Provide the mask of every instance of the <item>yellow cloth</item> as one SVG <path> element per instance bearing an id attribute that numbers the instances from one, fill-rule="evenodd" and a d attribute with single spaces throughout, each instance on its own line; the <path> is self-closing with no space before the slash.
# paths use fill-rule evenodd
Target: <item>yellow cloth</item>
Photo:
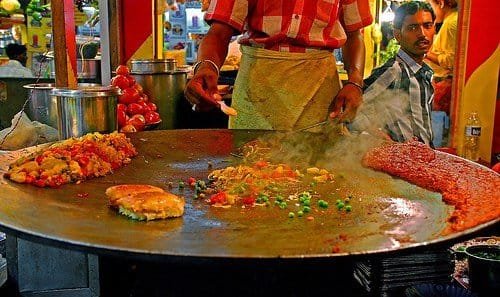
<path id="1" fill-rule="evenodd" d="M 305 53 L 295 53 L 281 52 L 246 46 L 241 46 L 242 58 L 232 97 L 232 105 L 238 112 L 237 117 L 230 117 L 229 128 L 234 129 L 292 130 L 311 125 L 327 118 L 329 106 L 340 89 L 340 82 L 333 53 L 326 51 L 312 51 Z"/>
<path id="2" fill-rule="evenodd" d="M 453 74 L 453 68 L 455 60 L 456 45 L 457 39 L 457 32 L 458 12 L 455 10 L 446 16 L 439 32 L 435 37 L 431 50 L 433 52 L 437 54 L 439 65 L 428 60 L 426 61 L 433 70 L 434 72 L 434 77 L 439 78 L 444 78 Z"/>

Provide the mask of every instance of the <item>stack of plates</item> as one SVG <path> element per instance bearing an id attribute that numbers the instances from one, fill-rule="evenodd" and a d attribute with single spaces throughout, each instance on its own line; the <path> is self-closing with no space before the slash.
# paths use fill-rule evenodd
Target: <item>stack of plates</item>
<path id="1" fill-rule="evenodd" d="M 379 296 L 401 296 L 402 292 L 408 287 L 419 284 L 432 283 L 450 283 L 452 274 L 454 269 L 453 258 L 449 251 L 424 251 L 414 254 L 389 256 L 378 259 L 371 259 L 355 263 L 354 268 L 354 277 L 367 292 Z"/>

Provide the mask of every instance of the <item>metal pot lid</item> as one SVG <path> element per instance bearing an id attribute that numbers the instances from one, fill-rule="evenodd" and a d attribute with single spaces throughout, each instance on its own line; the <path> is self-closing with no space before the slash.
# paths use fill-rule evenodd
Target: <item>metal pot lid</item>
<path id="1" fill-rule="evenodd" d="M 176 70 L 176 65 L 177 63 L 175 59 L 146 59 L 142 60 L 131 60 L 131 73 L 136 74 L 144 74 L 165 73 L 170 73 Z"/>
<path id="2" fill-rule="evenodd" d="M 56 88 L 52 90 L 51 95 L 57 96 L 70 97 L 100 97 L 113 96 L 117 96 L 121 94 L 119 87 L 109 86 L 102 86 L 89 84 L 84 86 L 80 85 L 78 89 L 63 88 Z"/>

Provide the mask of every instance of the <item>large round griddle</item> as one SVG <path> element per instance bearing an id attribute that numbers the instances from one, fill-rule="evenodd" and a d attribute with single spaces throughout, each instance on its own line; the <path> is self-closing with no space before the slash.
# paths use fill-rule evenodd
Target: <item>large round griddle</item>
<path id="1" fill-rule="evenodd" d="M 338 194 L 354 193 L 352 213 L 340 212 L 334 207 L 311 213 L 311 218 L 288 218 L 288 210 L 282 210 L 277 207 L 233 208 L 226 209 L 210 207 L 205 201 L 193 198 L 193 192 L 190 188 L 178 189 L 177 182 L 192 177 L 205 180 L 211 170 L 228 166 L 240 161 L 230 155 L 237 147 L 260 136 L 264 132 L 236 130 L 168 130 L 137 133 L 130 136 L 139 153 L 130 164 L 105 177 L 92 179 L 79 184 L 65 185 L 57 189 L 39 188 L 29 185 L 15 183 L 2 177 L 8 165 L 21 155 L 31 152 L 33 148 L 0 155 L 0 227 L 6 232 L 58 246 L 76 248 L 95 253 L 123 254 L 166 259 L 175 257 L 208 258 L 293 259 L 339 257 L 384 253 L 457 240 L 498 223 L 497 219 L 464 231 L 443 236 L 442 232 L 446 226 L 446 219 L 452 208 L 443 203 L 439 194 L 427 191 L 416 186 L 367 169 L 358 169 L 337 186 Z M 167 189 L 170 181 L 174 186 L 170 191 L 186 198 L 185 214 L 182 218 L 142 222 L 128 219 L 109 208 L 105 192 L 108 186 L 125 183 L 146 183 Z"/>

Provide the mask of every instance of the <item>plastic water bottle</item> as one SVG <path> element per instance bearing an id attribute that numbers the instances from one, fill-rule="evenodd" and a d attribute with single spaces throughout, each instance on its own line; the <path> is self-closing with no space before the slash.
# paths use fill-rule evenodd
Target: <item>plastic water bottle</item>
<path id="1" fill-rule="evenodd" d="M 481 132 L 481 125 L 479 117 L 477 112 L 472 112 L 468 115 L 465 130 L 464 153 L 464 158 L 477 162 L 479 159 L 478 152 L 479 154 L 479 143 Z"/>

